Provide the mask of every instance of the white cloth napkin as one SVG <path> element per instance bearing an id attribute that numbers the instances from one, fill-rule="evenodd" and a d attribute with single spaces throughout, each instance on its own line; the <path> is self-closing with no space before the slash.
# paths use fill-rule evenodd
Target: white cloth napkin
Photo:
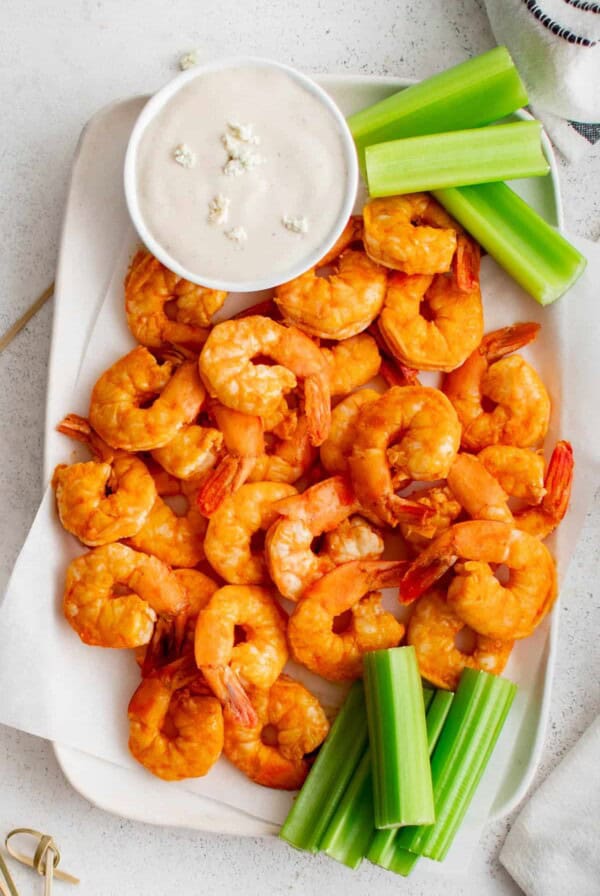
<path id="1" fill-rule="evenodd" d="M 600 892 L 600 754 L 600 716 L 590 727 L 553 772 L 543 783 L 515 821 L 500 854 L 500 860 L 527 896 L 597 896 Z"/>
<path id="2" fill-rule="evenodd" d="M 542 121 L 552 141 L 566 158 L 573 161 L 590 152 L 600 152 L 600 4 L 595 0 L 484 0 L 491 26 L 498 43 L 507 46 L 527 87 L 533 114 Z"/>

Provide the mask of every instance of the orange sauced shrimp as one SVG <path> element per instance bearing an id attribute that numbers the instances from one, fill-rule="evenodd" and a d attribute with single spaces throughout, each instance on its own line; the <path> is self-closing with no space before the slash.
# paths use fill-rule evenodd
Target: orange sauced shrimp
<path id="1" fill-rule="evenodd" d="M 371 260 L 364 252 L 347 249 L 334 261 L 334 272 L 318 277 L 316 268 L 310 269 L 296 278 L 276 288 L 275 300 L 286 322 L 311 335 L 327 339 L 345 339 L 364 331 L 380 312 L 385 297 L 387 278 L 386 270 Z"/>
<path id="2" fill-rule="evenodd" d="M 378 374 L 381 364 L 381 358 L 377 344 L 374 338 L 369 333 L 361 333 L 348 339 L 342 340 L 330 348 L 320 348 L 329 366 L 330 378 L 330 391 L 332 396 L 348 395 L 366 384 Z"/>
<path id="3" fill-rule="evenodd" d="M 407 625 L 406 644 L 414 646 L 421 675 L 435 686 L 452 690 L 456 689 L 463 668 L 479 669 L 494 674 L 501 674 L 509 658 L 514 641 L 504 641 L 473 633 L 475 647 L 469 652 L 463 652 L 455 643 L 456 636 L 465 628 L 465 624 L 448 605 L 442 593 L 432 590 L 418 600 Z"/>
<path id="4" fill-rule="evenodd" d="M 330 554 L 325 552 L 315 553 L 311 548 L 315 538 L 336 528 L 344 520 L 359 509 L 354 493 L 347 478 L 337 476 L 322 481 L 306 490 L 303 494 L 281 500 L 273 508 L 280 516 L 268 530 L 265 543 L 265 552 L 268 569 L 273 581 L 282 595 L 291 600 L 298 600 L 305 588 L 336 565 Z M 380 541 L 358 540 L 353 545 L 358 550 L 363 545 L 371 557 L 374 548 L 377 556 L 380 552 Z"/>
<path id="5" fill-rule="evenodd" d="M 477 281 L 475 287 L 469 291 L 460 290 L 454 272 L 432 276 L 395 273 L 390 276 L 384 306 L 379 319 L 379 328 L 389 349 L 404 365 L 421 370 L 435 370 L 450 371 L 462 364 L 481 341 L 483 334 L 483 313 L 481 295 Z M 424 316 L 424 305 L 429 313 Z"/>
<path id="6" fill-rule="evenodd" d="M 160 365 L 146 348 L 139 346 L 116 362 L 100 376 L 92 391 L 89 414 L 90 424 L 110 446 L 130 451 L 143 451 L 161 447 L 171 441 L 183 426 L 196 418 L 203 404 L 206 393 L 193 362 L 185 362 L 176 367 L 170 359 Z"/>
<path id="7" fill-rule="evenodd" d="M 316 581 L 307 589 L 291 615 L 288 626 L 288 637 L 293 658 L 314 672 L 330 680 L 345 680 L 357 678 L 362 674 L 362 657 L 365 652 L 397 646 L 403 637 L 405 627 L 381 607 L 381 596 L 376 589 L 398 586 L 407 565 L 404 561 L 370 561 L 358 560 L 340 566 Z M 351 618 L 345 630 L 336 631 L 336 618 L 349 611 Z"/>
<path id="8" fill-rule="evenodd" d="M 209 334 L 207 328 L 214 313 L 220 309 L 224 303 L 227 293 L 200 286 L 187 281 L 170 271 L 148 252 L 143 249 L 138 251 L 132 260 L 125 282 L 125 307 L 128 324 L 133 335 L 140 344 L 149 347 L 158 348 L 167 343 L 186 346 L 193 349 L 200 349 Z M 167 307 L 172 307 L 173 316 L 167 314 Z"/>
<path id="9" fill-rule="evenodd" d="M 566 441 L 559 441 L 555 447 L 549 462 L 544 481 L 544 488 L 545 494 L 537 505 L 522 510 L 515 515 L 516 526 L 521 530 L 542 539 L 546 538 L 559 524 L 565 516 L 570 500 L 574 468 L 573 452 L 570 443 Z"/>
<path id="10" fill-rule="evenodd" d="M 255 726 L 241 726 L 229 710 L 225 708 L 224 755 L 253 781 L 267 787 L 289 790 L 300 789 L 310 768 L 309 754 L 318 748 L 328 734 L 329 722 L 319 702 L 305 687 L 288 676 L 282 674 L 268 690 L 251 689 L 251 697 L 257 720 Z"/>
<path id="11" fill-rule="evenodd" d="M 381 394 L 372 389 L 363 389 L 348 396 L 338 403 L 332 412 L 329 436 L 320 447 L 320 455 L 321 463 L 330 474 L 347 474 L 349 469 L 348 460 L 354 445 L 356 425 L 361 415 L 361 410 L 365 405 L 378 399 Z"/>
<path id="12" fill-rule="evenodd" d="M 328 435 L 330 417 L 330 401 L 329 378 L 327 364 L 318 346 L 306 335 L 294 327 L 285 327 L 265 317 L 253 316 L 237 320 L 226 321 L 215 326 L 202 349 L 199 360 L 200 373 L 210 393 L 225 405 L 243 413 L 266 417 L 280 409 L 282 398 L 299 384 L 303 387 L 304 410 L 308 420 L 311 442 L 318 447 Z M 275 364 L 259 363 L 262 357 L 270 358 Z"/>
<path id="13" fill-rule="evenodd" d="M 401 601 L 408 602 L 414 600 L 459 560 L 454 577 L 448 591 L 448 605 L 467 625 L 480 634 L 503 640 L 521 639 L 529 636 L 550 610 L 557 596 L 557 584 L 555 563 L 547 548 L 538 538 L 514 528 L 513 524 L 494 521 L 470 521 L 455 524 L 427 547 L 410 567 L 400 586 Z M 504 564 L 508 569 L 508 578 L 505 584 L 500 583 L 489 564 Z"/>
<path id="14" fill-rule="evenodd" d="M 166 667 L 143 679 L 130 700 L 128 709 L 129 725 L 129 749 L 135 759 L 154 775 L 168 781 L 205 776 L 223 751 L 224 730 L 222 709 L 219 702 L 203 684 L 197 671 L 188 673 L 175 662 L 174 668 Z"/>
<path id="15" fill-rule="evenodd" d="M 139 553 L 122 544 L 110 544 L 95 548 L 72 561 L 67 570 L 63 607 L 65 618 L 86 644 L 105 647 L 138 647 L 150 641 L 158 614 L 175 615 L 187 607 L 185 594 L 168 566 L 155 557 Z"/>
<path id="16" fill-rule="evenodd" d="M 263 550 L 256 550 L 253 546 L 257 534 L 266 531 L 279 515 L 274 506 L 276 501 L 298 494 L 293 486 L 282 483 L 266 482 L 246 483 L 234 494 L 227 497 L 210 519 L 204 543 L 204 548 L 209 564 L 228 582 L 234 584 L 268 584 L 269 579 Z"/>
<path id="17" fill-rule="evenodd" d="M 452 405 L 440 391 L 428 387 L 412 386 L 394 386 L 376 400 L 363 408 L 356 426 L 356 433 L 349 465 L 355 492 L 360 503 L 390 525 L 395 526 L 401 520 L 422 520 L 431 514 L 426 506 L 396 496 L 395 488 L 411 480 L 422 481 L 434 481 L 446 476 L 458 450 L 460 438 L 460 425 Z"/>
<path id="18" fill-rule="evenodd" d="M 286 615 L 276 602 L 272 591 L 263 587 L 247 585 L 227 585 L 215 592 L 208 603 L 199 613 L 195 633 L 195 660 L 214 693 L 235 715 L 244 724 L 255 723 L 255 714 L 244 688 L 250 684 L 263 689 L 269 688 L 280 674 L 288 658 L 286 635 Z M 241 633 L 242 640 L 236 641 L 236 633 Z"/>
<path id="19" fill-rule="evenodd" d="M 186 501 L 187 509 L 183 515 L 178 515 L 162 497 L 157 498 L 149 515 L 141 529 L 126 541 L 130 546 L 145 553 L 154 555 L 164 562 L 176 567 L 192 568 L 202 561 L 205 555 L 203 546 L 207 523 L 197 506 L 198 486 L 192 481 L 174 482 L 179 494 Z"/>
<path id="20" fill-rule="evenodd" d="M 363 209 L 364 227 L 363 241 L 367 253 L 375 262 L 408 274 L 431 274 L 447 272 L 450 268 L 457 246 L 457 233 L 460 229 L 457 224 L 427 193 L 417 193 L 371 200 Z"/>
<path id="21" fill-rule="evenodd" d="M 215 468 L 202 483 L 198 496 L 198 505 L 201 513 L 209 517 L 216 511 L 228 495 L 235 493 L 250 475 L 258 460 L 264 455 L 265 449 L 263 426 L 260 417 L 239 412 L 218 403 L 213 403 L 211 411 L 222 434 L 226 450 Z"/>
<path id="22" fill-rule="evenodd" d="M 442 388 L 455 408 L 463 428 L 462 447 L 470 451 L 479 451 L 487 446 L 501 443 L 526 448 L 533 446 L 543 439 L 548 429 L 550 410 L 550 401 L 546 390 L 537 372 L 519 355 L 504 356 L 533 340 L 539 330 L 539 324 L 526 323 L 504 328 L 486 335 L 479 346 L 458 369 L 446 375 Z M 492 410 L 486 410 L 486 404 L 492 404 Z"/>
<path id="23" fill-rule="evenodd" d="M 265 452 L 257 458 L 248 479 L 251 483 L 264 481 L 294 483 L 309 471 L 317 457 L 317 449 L 311 445 L 308 428 L 308 422 L 305 416 L 299 416 L 293 430 L 287 438 L 280 438 L 271 433 L 265 433 Z"/>
<path id="24" fill-rule="evenodd" d="M 461 505 L 473 519 L 494 520 L 511 523 L 521 530 L 543 539 L 555 529 L 564 517 L 569 504 L 574 465 L 572 448 L 568 442 L 560 441 L 555 447 L 548 466 L 542 492 L 543 496 L 537 505 L 523 509 L 513 515 L 508 505 L 508 495 L 477 457 L 464 454 L 458 455 L 448 475 L 448 486 Z"/>
<path id="25" fill-rule="evenodd" d="M 529 504 L 539 504 L 545 494 L 544 483 L 544 459 L 542 453 L 533 450 L 498 444 L 489 446 L 478 453 L 478 459 L 509 496 L 523 500 Z"/>
<path id="26" fill-rule="evenodd" d="M 89 547 L 107 544 L 135 534 L 146 522 L 156 499 L 156 490 L 153 479 L 142 461 L 130 454 L 115 452 L 96 435 L 85 418 L 70 414 L 58 425 L 58 430 L 86 444 L 98 460 L 68 465 L 57 465 L 53 475 L 52 484 L 55 490 L 59 517 L 64 528 Z"/>

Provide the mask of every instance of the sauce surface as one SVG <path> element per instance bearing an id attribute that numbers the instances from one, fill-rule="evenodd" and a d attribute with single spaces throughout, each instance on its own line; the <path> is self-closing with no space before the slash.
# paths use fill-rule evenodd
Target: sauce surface
<path id="1" fill-rule="evenodd" d="M 241 282 L 286 272 L 324 242 L 332 231 L 343 205 L 347 179 L 343 139 L 335 119 L 321 101 L 286 72 L 270 68 L 246 66 L 203 73 L 177 92 L 154 117 L 142 135 L 136 159 L 139 210 L 150 233 L 183 268 L 206 277 Z"/>

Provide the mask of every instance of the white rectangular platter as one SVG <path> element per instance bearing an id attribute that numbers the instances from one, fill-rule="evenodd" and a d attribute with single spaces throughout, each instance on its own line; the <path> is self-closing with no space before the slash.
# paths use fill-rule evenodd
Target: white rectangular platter
<path id="1" fill-rule="evenodd" d="M 45 456 L 45 481 L 49 481 L 54 465 L 67 459 L 69 448 L 55 429 L 56 423 L 73 408 L 73 391 L 94 323 L 115 272 L 120 274 L 132 236 L 122 190 L 122 165 L 128 134 L 146 98 L 139 97 L 114 104 L 98 113 L 84 129 L 76 154 L 65 216 L 56 286 L 54 320 L 48 379 Z M 263 819 L 230 807 L 224 793 L 222 802 L 200 796 L 151 778 L 145 771 L 120 766 L 57 743 L 54 749 L 63 771 L 75 789 L 95 804 L 114 813 L 148 822 L 243 835 L 275 834 L 278 828 Z M 487 786 L 494 789 L 486 805 L 486 816 L 502 816 L 518 802 L 530 782 L 539 757 L 548 710 L 557 627 L 554 613 L 531 638 L 517 646 L 505 674 L 520 684 L 519 695 L 494 758 L 494 774 Z M 342 76 L 325 76 L 316 78 L 348 115 L 408 85 L 406 81 L 390 78 Z M 561 215 L 556 172 L 548 145 L 546 150 L 552 166 L 551 175 L 518 183 L 516 188 L 552 225 L 561 226 Z M 514 322 L 515 309 L 509 306 L 489 314 L 486 305 L 486 329 Z M 555 398 L 561 393 L 560 376 L 546 362 L 541 372 Z M 549 320 L 532 301 L 527 307 L 527 319 Z M 550 438 L 557 436 L 560 420 L 554 418 Z M 534 350 L 533 360 L 541 367 Z"/>

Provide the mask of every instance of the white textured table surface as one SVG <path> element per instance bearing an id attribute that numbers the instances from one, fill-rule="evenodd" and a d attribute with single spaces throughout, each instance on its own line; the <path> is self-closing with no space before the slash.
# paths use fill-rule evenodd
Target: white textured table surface
<path id="1" fill-rule="evenodd" d="M 153 90 L 173 74 L 179 53 L 198 46 L 207 57 L 246 52 L 273 57 L 308 71 L 352 72 L 423 76 L 489 48 L 495 43 L 478 0 L 324 0 L 206 3 L 201 0 L 128 0 L 52 0 L 4 0 L 0 9 L 0 80 L 3 100 L 0 181 L 0 333 L 10 325 L 53 278 L 62 211 L 72 154 L 82 125 L 99 108 L 114 99 Z M 497 856 L 511 818 L 489 827 L 465 877 L 406 884 L 368 864 L 354 874 L 324 858 L 308 858 L 275 841 L 228 838 L 152 827 L 119 819 L 97 810 L 73 792 L 63 778 L 48 743 L 0 726 L 0 836 L 14 826 L 31 825 L 53 833 L 63 848 L 64 866 L 80 874 L 84 896 L 226 894 L 242 888 L 247 894 L 355 894 L 404 892 L 408 894 L 511 894 L 520 892 L 498 863 Z M 41 492 L 43 411 L 52 308 L 47 305 L 0 358 L 0 593 L 32 520 Z M 560 641 L 550 724 L 538 782 L 547 774 L 600 710 L 599 593 L 597 570 L 600 562 L 600 503 L 596 497 L 562 596 Z M 576 166 L 560 165 L 567 226 L 591 239 L 600 237 L 600 157 Z M 24 894 L 39 892 L 39 886 L 28 871 L 15 873 Z"/>

